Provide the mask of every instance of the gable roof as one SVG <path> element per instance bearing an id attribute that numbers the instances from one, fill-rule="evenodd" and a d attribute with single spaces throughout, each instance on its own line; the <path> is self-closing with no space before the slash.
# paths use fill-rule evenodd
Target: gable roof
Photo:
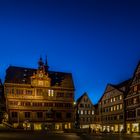
<path id="1" fill-rule="evenodd" d="M 6 71 L 5 82 L 6 83 L 24 84 L 31 84 L 31 76 L 33 76 L 33 74 L 37 72 L 37 69 L 28 68 L 22 67 L 13 66 L 9 66 Z M 72 75 L 71 73 L 58 72 L 52 71 L 48 71 L 48 74 L 51 79 L 51 86 L 55 86 L 57 85 L 61 87 L 69 88 L 73 88 L 74 90 L 74 84 L 73 80 Z"/>
<path id="2" fill-rule="evenodd" d="M 132 80 L 132 84 L 131 82 L 132 85 L 135 80 L 137 74 L 140 80 L 140 61 L 139 61 L 133 74 Z"/>
<path id="3" fill-rule="evenodd" d="M 114 90 L 115 86 L 114 88 L 114 85 L 110 84 L 107 84 L 103 94 L 99 100 L 98 102 L 100 102 L 105 94 L 110 91 L 113 90 Z"/>
<path id="4" fill-rule="evenodd" d="M 77 102 L 76 100 L 77 104 L 79 104 L 83 98 L 85 96 L 86 96 L 92 105 L 93 105 L 93 104 L 88 95 L 85 91 L 77 100 Z"/>
<path id="5" fill-rule="evenodd" d="M 133 79 L 129 79 L 127 80 L 126 80 L 120 83 L 115 85 L 111 84 L 107 84 L 107 85 L 104 92 L 99 101 L 100 102 L 105 94 L 110 91 L 116 89 L 123 93 L 125 96 L 128 90 L 129 90 L 129 86 L 132 80 Z M 124 91 L 120 88 L 125 87 L 125 91 Z"/>
<path id="6" fill-rule="evenodd" d="M 140 61 L 139 61 L 134 72 L 133 76 L 139 72 L 140 72 Z"/>

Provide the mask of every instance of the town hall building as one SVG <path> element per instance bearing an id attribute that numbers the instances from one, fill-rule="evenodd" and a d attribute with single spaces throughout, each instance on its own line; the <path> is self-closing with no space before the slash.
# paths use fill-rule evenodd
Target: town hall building
<path id="1" fill-rule="evenodd" d="M 14 66 L 9 66 L 6 71 L 6 75 L 4 85 L 4 93 L 6 101 L 6 109 L 8 116 L 8 122 L 13 125 L 13 127 L 17 128 L 21 128 L 35 130 L 40 130 L 44 129 L 57 130 L 71 129 L 74 125 L 74 98 L 74 84 L 73 79 L 71 73 L 57 72 L 53 71 L 49 71 L 49 69 L 47 61 L 44 63 L 41 57 L 38 62 L 38 69 L 27 68 Z"/>

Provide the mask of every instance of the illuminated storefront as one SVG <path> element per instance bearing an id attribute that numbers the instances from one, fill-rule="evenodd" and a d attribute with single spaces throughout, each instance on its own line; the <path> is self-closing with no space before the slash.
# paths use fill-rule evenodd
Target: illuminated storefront
<path id="1" fill-rule="evenodd" d="M 124 128 L 123 125 L 119 125 L 119 132 L 122 132 Z"/>
<path id="2" fill-rule="evenodd" d="M 132 132 L 139 132 L 139 123 L 132 123 Z"/>
<path id="3" fill-rule="evenodd" d="M 115 130 L 113 131 L 118 132 L 119 128 L 118 125 L 115 125 Z"/>
<path id="4" fill-rule="evenodd" d="M 42 130 L 41 123 L 34 123 L 34 130 Z"/>
<path id="5" fill-rule="evenodd" d="M 62 123 L 56 123 L 55 125 L 55 129 L 58 130 L 62 130 Z"/>
<path id="6" fill-rule="evenodd" d="M 139 132 L 139 123 L 127 123 L 127 133 L 135 133 Z"/>

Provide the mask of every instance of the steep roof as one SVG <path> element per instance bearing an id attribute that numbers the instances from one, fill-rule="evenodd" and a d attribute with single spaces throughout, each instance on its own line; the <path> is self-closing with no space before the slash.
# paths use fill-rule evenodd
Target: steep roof
<path id="1" fill-rule="evenodd" d="M 37 72 L 37 69 L 28 68 L 22 67 L 13 66 L 9 66 L 6 71 L 5 82 L 6 83 L 24 84 L 31 84 L 31 76 L 33 76 L 33 74 Z M 73 80 L 72 75 L 71 73 L 58 72 L 52 71 L 48 71 L 48 74 L 51 79 L 51 86 L 55 86 L 57 85 L 61 87 L 68 88 L 73 88 L 74 90 L 74 84 Z"/>
<path id="2" fill-rule="evenodd" d="M 77 104 L 79 104 L 83 98 L 85 96 L 86 96 L 92 105 L 93 105 L 93 104 L 89 97 L 88 96 L 88 95 L 85 91 L 77 100 Z"/>
<path id="3" fill-rule="evenodd" d="M 116 89 L 120 91 L 121 93 L 122 91 L 125 96 L 128 90 L 129 90 L 129 86 L 132 80 L 133 79 L 129 79 L 127 80 L 126 80 L 120 83 L 115 85 L 111 84 L 107 84 L 107 85 L 104 92 L 99 101 L 100 102 L 105 94 L 110 91 Z M 124 86 L 125 89 L 124 90 L 122 89 Z"/>

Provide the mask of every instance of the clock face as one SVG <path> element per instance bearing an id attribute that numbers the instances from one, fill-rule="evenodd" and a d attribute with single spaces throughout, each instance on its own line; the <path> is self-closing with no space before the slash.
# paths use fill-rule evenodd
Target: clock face
<path id="1" fill-rule="evenodd" d="M 44 76 L 43 75 L 41 72 L 39 75 L 40 78 Z"/>

